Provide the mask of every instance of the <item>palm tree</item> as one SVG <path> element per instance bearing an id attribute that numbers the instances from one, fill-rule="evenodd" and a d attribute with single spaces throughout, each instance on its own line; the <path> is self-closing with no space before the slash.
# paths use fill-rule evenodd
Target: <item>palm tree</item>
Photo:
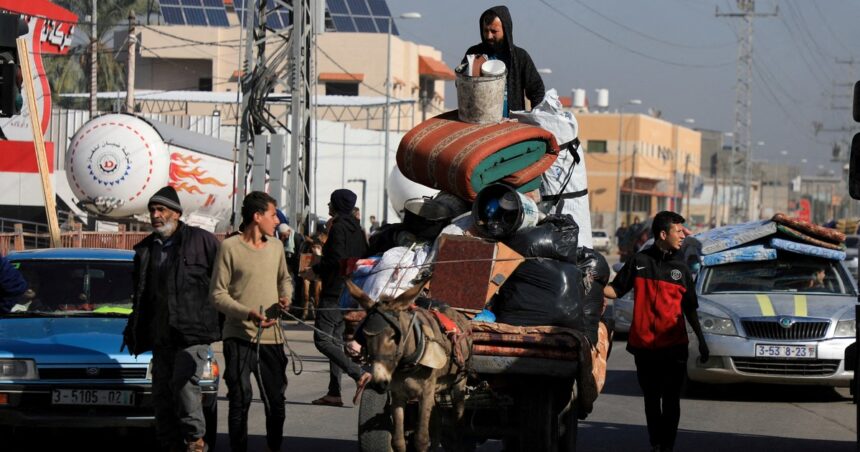
<path id="1" fill-rule="evenodd" d="M 124 64 L 116 59 L 122 49 L 125 43 L 114 43 L 113 48 L 106 44 L 106 37 L 118 27 L 126 23 L 129 11 L 147 11 L 149 0 L 103 0 L 98 2 L 97 47 L 98 69 L 98 91 L 116 91 L 125 89 L 125 71 Z M 84 23 L 77 28 L 81 32 L 87 33 L 88 39 L 72 46 L 67 55 L 45 55 L 45 68 L 49 83 L 54 94 L 89 92 L 91 50 L 89 33 L 90 27 Z M 91 14 L 92 0 L 56 0 L 57 4 L 74 12 L 82 19 Z M 59 104 L 69 107 L 83 103 L 84 99 L 60 99 Z"/>

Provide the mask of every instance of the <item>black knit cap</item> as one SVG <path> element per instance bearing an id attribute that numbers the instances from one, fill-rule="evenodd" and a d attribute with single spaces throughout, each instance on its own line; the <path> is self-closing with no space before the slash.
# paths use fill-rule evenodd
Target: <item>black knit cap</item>
<path id="1" fill-rule="evenodd" d="M 346 214 L 350 213 L 355 206 L 357 195 L 349 189 L 338 189 L 333 191 L 330 198 L 330 203 L 334 211 L 338 213 Z"/>
<path id="2" fill-rule="evenodd" d="M 148 207 L 154 204 L 162 205 L 172 210 L 182 214 L 182 209 L 176 190 L 170 186 L 165 186 L 157 191 L 149 200 Z"/>

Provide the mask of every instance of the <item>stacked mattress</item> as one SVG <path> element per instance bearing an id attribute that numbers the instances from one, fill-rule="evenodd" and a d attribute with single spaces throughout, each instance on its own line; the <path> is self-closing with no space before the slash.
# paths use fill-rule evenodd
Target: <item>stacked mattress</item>
<path id="1" fill-rule="evenodd" d="M 552 133 L 540 127 L 512 121 L 488 124 L 474 124 L 458 121 L 456 111 L 446 113 L 423 122 L 408 132 L 401 141 L 397 153 L 397 164 L 402 173 L 412 181 L 448 192 L 470 201 L 474 201 L 479 190 L 495 182 L 503 182 L 516 188 L 522 193 L 540 188 L 542 174 L 553 164 L 559 154 L 559 147 Z"/>
<path id="2" fill-rule="evenodd" d="M 776 215 L 770 220 L 763 220 L 718 228 L 695 235 L 702 244 L 702 265 L 712 266 L 736 262 L 749 262 L 775 260 L 779 251 L 800 254 L 833 260 L 845 260 L 844 245 L 845 235 L 838 230 L 826 228 L 807 222 L 790 218 L 781 213 Z"/>

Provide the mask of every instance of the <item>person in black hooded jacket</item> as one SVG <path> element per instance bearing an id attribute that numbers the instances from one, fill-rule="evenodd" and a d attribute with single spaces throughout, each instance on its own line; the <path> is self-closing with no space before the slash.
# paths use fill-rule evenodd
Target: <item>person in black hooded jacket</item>
<path id="1" fill-rule="evenodd" d="M 510 111 L 525 110 L 525 100 L 526 96 L 534 107 L 543 100 L 545 93 L 545 88 L 541 77 L 527 51 L 514 45 L 512 31 L 512 21 L 510 13 L 506 6 L 495 6 L 483 12 L 479 20 L 482 43 L 468 48 L 465 55 L 487 55 L 489 59 L 497 59 L 503 61 L 507 69 L 507 104 L 505 118 Z M 464 55 L 463 64 L 467 61 Z"/>
<path id="2" fill-rule="evenodd" d="M 343 370 L 359 384 L 368 381 L 370 376 L 357 364 L 347 357 L 343 349 L 333 338 L 342 338 L 345 325 L 339 302 L 340 295 L 345 285 L 344 279 L 341 275 L 341 266 L 347 259 L 364 257 L 368 249 L 366 237 L 360 223 L 352 213 L 357 197 L 351 190 L 339 189 L 331 193 L 328 211 L 333 218 L 323 250 L 320 262 L 312 267 L 312 273 L 320 276 L 322 283 L 322 289 L 315 321 L 314 343 L 318 350 L 330 360 L 330 380 L 327 394 L 311 403 L 319 405 L 342 406 L 340 381 Z"/>

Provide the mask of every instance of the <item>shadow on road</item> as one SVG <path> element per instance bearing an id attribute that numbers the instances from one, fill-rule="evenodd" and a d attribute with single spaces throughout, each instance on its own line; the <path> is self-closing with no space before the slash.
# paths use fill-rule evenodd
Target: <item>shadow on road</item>
<path id="1" fill-rule="evenodd" d="M 682 398 L 693 400 L 708 400 L 742 402 L 811 403 L 843 402 L 850 401 L 850 396 L 844 395 L 832 387 L 824 386 L 750 384 L 712 384 L 692 383 L 687 381 L 682 394 Z M 605 384 L 602 393 L 624 396 L 642 397 L 635 370 L 608 370 Z"/>
<path id="2" fill-rule="evenodd" d="M 815 440 L 743 434 L 686 430 L 680 429 L 674 450 L 704 452 L 734 450 L 776 450 L 785 452 L 802 451 L 825 451 L 832 452 L 856 450 L 856 443 L 848 441 Z M 646 426 L 593 422 L 584 422 L 580 425 L 579 438 L 577 450 L 581 452 L 648 450 L 648 436 Z"/>

